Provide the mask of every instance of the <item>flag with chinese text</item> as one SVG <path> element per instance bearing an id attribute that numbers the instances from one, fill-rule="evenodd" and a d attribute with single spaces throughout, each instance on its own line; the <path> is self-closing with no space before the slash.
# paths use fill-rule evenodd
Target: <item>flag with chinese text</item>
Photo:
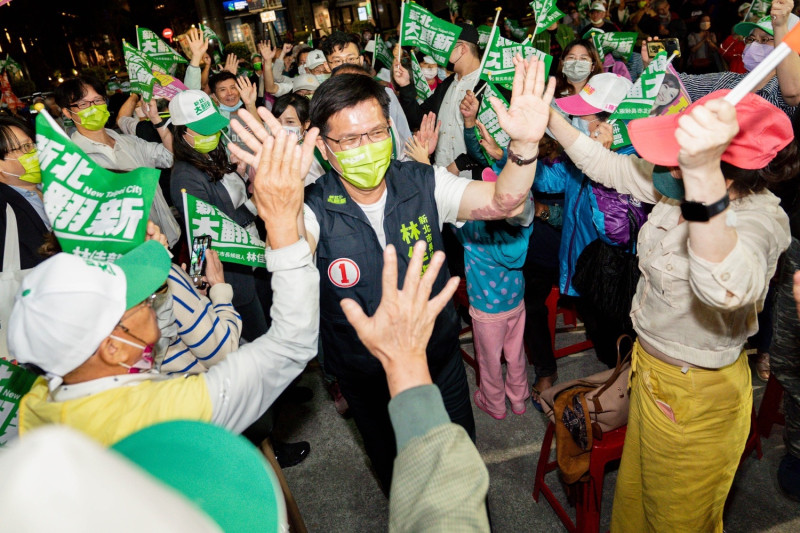
<path id="1" fill-rule="evenodd" d="M 162 73 L 155 70 L 152 73 L 155 78 L 157 83 L 153 87 L 153 96 L 156 98 L 164 98 L 171 101 L 174 96 L 183 91 L 189 89 L 181 81 L 171 75 Z"/>
<path id="2" fill-rule="evenodd" d="M 668 62 L 666 51 L 660 51 L 653 59 L 646 69 L 629 90 L 625 98 L 609 118 L 627 120 L 649 116 L 652 110 L 667 68 Z"/>
<path id="3" fill-rule="evenodd" d="M 598 32 L 594 32 L 591 36 L 597 51 L 602 60 L 606 54 L 614 52 L 627 63 L 633 51 L 638 34 L 634 32 L 610 32 L 604 33 Z"/>
<path id="4" fill-rule="evenodd" d="M 564 17 L 564 13 L 557 8 L 555 0 L 535 0 L 529 3 L 534 13 L 536 24 L 534 34 L 535 36 L 545 31 L 554 23 Z"/>
<path id="5" fill-rule="evenodd" d="M 491 82 L 487 82 L 487 87 L 485 91 L 479 107 L 477 118 L 486 128 L 488 132 L 497 143 L 500 146 L 504 148 L 508 146 L 510 138 L 506 132 L 500 127 L 497 115 L 489 101 L 489 96 L 494 96 L 500 100 L 507 109 L 508 103 L 502 95 Z"/>
<path id="6" fill-rule="evenodd" d="M 131 90 L 140 94 L 143 100 L 148 102 L 153 98 L 154 85 L 158 82 L 153 73 L 154 69 L 159 66 L 147 56 L 123 40 L 123 50 L 130 83 Z"/>
<path id="7" fill-rule="evenodd" d="M 47 113 L 39 113 L 36 120 L 36 141 L 43 182 L 43 198 L 46 213 L 63 251 L 82 256 L 85 260 L 112 261 L 144 242 L 148 218 L 160 174 L 156 168 L 139 168 L 126 173 L 114 173 L 99 166 L 69 139 Z"/>
<path id="8" fill-rule="evenodd" d="M 411 59 L 412 73 L 417 99 L 420 103 L 430 97 L 432 93 L 427 81 L 423 74 L 417 59 L 414 53 L 409 54 Z"/>
<path id="9" fill-rule="evenodd" d="M 487 58 L 479 78 L 502 86 L 508 90 L 512 89 L 515 67 L 513 63 L 513 57 L 518 53 L 525 59 L 534 55 L 545 62 L 545 77 L 548 76 L 553 57 L 529 45 L 525 45 L 511 41 L 499 35 L 496 31 L 487 52 Z"/>
<path id="10" fill-rule="evenodd" d="M 434 16 L 427 10 L 415 3 L 410 2 L 405 4 L 401 24 L 401 45 L 418 47 L 422 52 L 429 55 L 441 66 L 445 66 L 448 62 L 453 49 L 461 32 L 461 27 Z"/>
<path id="11" fill-rule="evenodd" d="M 29 391 L 37 378 L 35 374 L 22 367 L 0 358 L 0 449 L 17 437 L 19 424 L 18 417 L 18 411 L 21 398 Z"/>
<path id="12" fill-rule="evenodd" d="M 391 51 L 387 45 L 377 33 L 374 38 L 374 43 L 375 43 L 373 55 L 373 69 L 376 61 L 379 61 L 388 68 L 392 68 L 393 58 Z"/>
<path id="13" fill-rule="evenodd" d="M 222 41 L 216 33 L 208 26 L 204 24 L 200 23 L 199 27 L 204 37 L 209 40 L 214 40 L 222 46 Z M 310 41 L 309 44 L 310 46 Z"/>
<path id="14" fill-rule="evenodd" d="M 482 49 L 486 47 L 489 41 L 491 35 L 492 27 L 487 25 L 480 25 L 477 29 L 479 36 L 478 46 Z"/>
<path id="15" fill-rule="evenodd" d="M 141 27 L 137 27 L 137 38 L 139 50 L 146 55 L 153 61 L 165 69 L 171 70 L 175 67 L 177 63 L 189 63 L 186 59 L 161 39 L 152 31 L 146 28 Z"/>
<path id="16" fill-rule="evenodd" d="M 207 235 L 212 239 L 211 246 L 218 254 L 221 261 L 247 265 L 255 267 L 265 267 L 265 244 L 245 228 L 239 225 L 222 212 L 216 207 L 184 192 L 183 194 L 187 235 L 189 244 L 196 237 Z"/>

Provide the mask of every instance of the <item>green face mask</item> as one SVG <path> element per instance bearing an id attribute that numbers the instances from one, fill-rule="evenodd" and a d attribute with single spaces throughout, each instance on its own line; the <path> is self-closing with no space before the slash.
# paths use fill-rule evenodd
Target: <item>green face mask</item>
<path id="1" fill-rule="evenodd" d="M 383 179 L 391 161 L 392 155 L 392 138 L 390 137 L 382 141 L 363 145 L 352 149 L 333 153 L 342 168 L 341 176 L 347 181 L 359 189 L 371 189 L 377 186 Z"/>
<path id="2" fill-rule="evenodd" d="M 221 135 L 221 131 L 211 135 L 206 136 L 204 135 L 199 135 L 193 136 L 194 140 L 194 149 L 199 153 L 206 154 L 213 150 L 218 146 Z"/>
<path id="3" fill-rule="evenodd" d="M 105 103 L 101 105 L 93 105 L 85 109 L 78 112 L 77 115 L 80 119 L 80 124 L 89 131 L 98 131 L 104 127 L 110 116 Z"/>
<path id="4" fill-rule="evenodd" d="M 254 63 L 253 66 L 256 71 L 257 72 L 262 70 L 262 63 L 260 62 L 256 63 Z"/>
<path id="5" fill-rule="evenodd" d="M 7 172 L 3 173 L 16 177 L 22 181 L 37 184 L 42 182 L 40 166 L 39 163 L 37 150 L 35 149 L 30 152 L 24 154 L 17 159 L 23 167 L 25 171 L 22 175 L 18 175 Z"/>

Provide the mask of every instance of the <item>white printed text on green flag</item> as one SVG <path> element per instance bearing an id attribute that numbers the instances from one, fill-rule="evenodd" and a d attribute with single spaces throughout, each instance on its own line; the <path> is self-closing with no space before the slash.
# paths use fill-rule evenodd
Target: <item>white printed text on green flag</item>
<path id="1" fill-rule="evenodd" d="M 508 146 L 510 138 L 506 132 L 500 127 L 497 115 L 489 101 L 489 96 L 494 96 L 500 100 L 507 109 L 508 103 L 502 95 L 491 82 L 487 82 L 487 87 L 485 91 L 479 107 L 477 118 L 486 128 L 488 132 L 497 143 L 500 146 L 504 148 Z"/>
<path id="2" fill-rule="evenodd" d="M 427 10 L 413 2 L 405 3 L 401 25 L 401 46 L 416 46 L 424 53 L 430 55 L 441 67 L 446 65 L 461 33 L 461 27 L 436 17 Z"/>
<path id="3" fill-rule="evenodd" d="M 216 40 L 221 46 L 222 42 L 218 35 L 208 26 L 204 24 L 200 23 L 199 27 L 202 32 L 203 36 L 207 39 L 212 40 Z"/>
<path id="4" fill-rule="evenodd" d="M 534 34 L 535 36 L 545 31 L 554 23 L 561 19 L 565 15 L 557 8 L 555 0 L 535 0 L 529 3 L 534 13 L 536 24 Z"/>
<path id="5" fill-rule="evenodd" d="M 373 55 L 373 69 L 376 62 L 379 61 L 388 68 L 392 68 L 393 60 L 392 53 L 386 44 L 379 35 L 375 34 L 374 41 L 375 45 Z"/>
<path id="6" fill-rule="evenodd" d="M 177 63 L 189 63 L 186 59 L 176 51 L 169 46 L 152 31 L 146 28 L 141 27 L 137 27 L 138 49 L 164 68 L 169 70 Z"/>
<path id="7" fill-rule="evenodd" d="M 37 378 L 35 374 L 19 366 L 0 358 L 0 450 L 18 435 L 18 411 L 21 398 L 28 392 Z"/>
<path id="8" fill-rule="evenodd" d="M 154 84 L 157 83 L 157 78 L 153 75 L 153 71 L 158 65 L 144 54 L 123 40 L 123 51 L 130 82 L 131 90 L 140 94 L 144 101 L 150 101 L 152 97 Z"/>
<path id="9" fill-rule="evenodd" d="M 114 173 L 99 166 L 67 137 L 46 113 L 38 113 L 36 123 L 36 137 L 39 161 L 42 173 L 44 207 L 63 252 L 73 253 L 87 259 L 102 261 L 112 261 L 144 242 L 148 218 L 160 174 L 155 168 L 139 168 L 127 173 Z"/>
<path id="10" fill-rule="evenodd" d="M 627 63 L 633 51 L 638 34 L 634 32 L 611 32 L 605 33 L 595 32 L 591 34 L 595 47 L 602 60 L 609 53 L 615 53 Z"/>
<path id="11" fill-rule="evenodd" d="M 514 56 L 519 53 L 525 60 L 534 55 L 545 62 L 545 77 L 548 76 L 552 60 L 551 56 L 531 46 L 514 42 L 500 36 L 496 31 L 494 37 L 490 45 L 487 58 L 480 76 L 481 79 L 500 85 L 511 91 L 515 72 L 513 61 Z"/>
<path id="12" fill-rule="evenodd" d="M 191 195 L 184 193 L 184 202 L 187 236 L 190 243 L 197 237 L 207 235 L 212 238 L 211 248 L 217 252 L 221 261 L 235 263 L 257 267 L 265 267 L 265 243 L 254 236 L 246 229 L 235 222 L 222 212 L 218 208 Z"/>
<path id="13" fill-rule="evenodd" d="M 421 67 L 418 62 L 414 53 L 410 53 L 410 57 L 411 59 L 412 73 L 414 84 L 416 91 L 417 100 L 421 102 L 427 99 L 432 93 L 427 81 L 422 72 Z"/>
<path id="14" fill-rule="evenodd" d="M 489 41 L 491 35 L 492 27 L 485 25 L 480 25 L 477 29 L 479 36 L 478 46 L 481 48 L 485 48 Z"/>
<path id="15" fill-rule="evenodd" d="M 654 105 L 669 62 L 666 51 L 660 51 L 653 59 L 646 69 L 629 90 L 625 98 L 609 118 L 627 120 L 649 116 Z"/>

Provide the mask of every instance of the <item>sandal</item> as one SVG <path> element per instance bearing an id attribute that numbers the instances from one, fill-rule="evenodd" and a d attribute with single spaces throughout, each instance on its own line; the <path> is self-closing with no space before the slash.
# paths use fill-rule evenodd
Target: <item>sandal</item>
<path id="1" fill-rule="evenodd" d="M 755 364 L 756 374 L 759 380 L 763 382 L 767 382 L 769 378 L 770 372 L 770 365 L 769 354 L 765 352 L 758 352 L 755 359 Z"/>
<path id="2" fill-rule="evenodd" d="M 542 379 L 551 379 L 550 383 L 550 387 L 545 388 L 541 391 L 537 388 L 535 383 L 532 387 L 530 399 L 532 404 L 534 408 L 540 412 L 544 412 L 543 408 L 541 404 L 541 393 L 554 385 L 558 378 L 557 374 L 553 374 L 552 376 L 548 376 L 544 378 L 538 378 L 536 384 Z"/>

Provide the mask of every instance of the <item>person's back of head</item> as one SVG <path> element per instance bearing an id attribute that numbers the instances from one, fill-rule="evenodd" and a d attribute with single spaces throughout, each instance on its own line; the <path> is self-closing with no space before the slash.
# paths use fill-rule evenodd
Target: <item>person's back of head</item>
<path id="1" fill-rule="evenodd" d="M 371 76 L 371 72 L 363 65 L 345 63 L 339 66 L 338 66 L 332 70 L 331 75 L 333 77 L 343 74 L 356 74 L 368 76 Z"/>

